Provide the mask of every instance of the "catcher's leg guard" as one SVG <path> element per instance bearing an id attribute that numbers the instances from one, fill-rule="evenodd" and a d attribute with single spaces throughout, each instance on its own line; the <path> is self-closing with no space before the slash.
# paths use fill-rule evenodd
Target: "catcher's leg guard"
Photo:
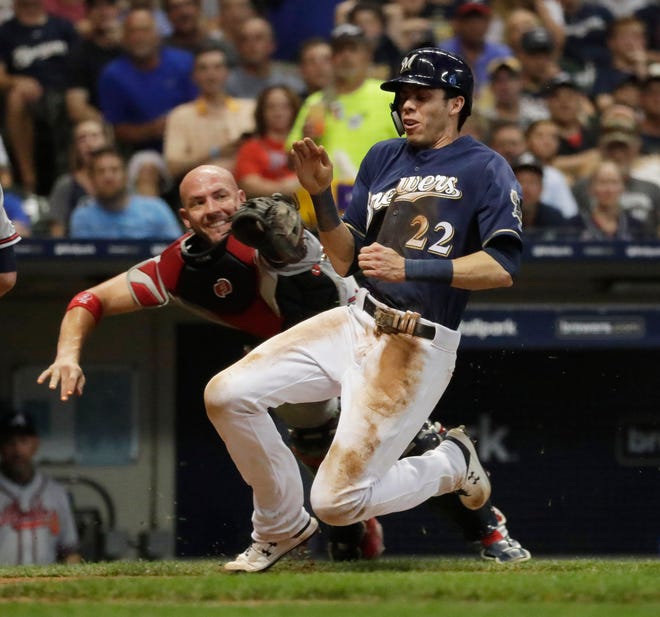
<path id="1" fill-rule="evenodd" d="M 383 531 L 381 525 L 375 517 L 365 521 L 342 527 L 328 526 L 329 537 L 328 546 L 328 553 L 331 560 L 336 561 L 346 561 L 362 559 L 377 559 L 384 551 Z"/>
<path id="2" fill-rule="evenodd" d="M 315 475 L 331 444 L 335 434 L 338 422 L 338 414 L 320 426 L 312 428 L 288 428 L 290 447 L 297 459 L 302 463 Z"/>

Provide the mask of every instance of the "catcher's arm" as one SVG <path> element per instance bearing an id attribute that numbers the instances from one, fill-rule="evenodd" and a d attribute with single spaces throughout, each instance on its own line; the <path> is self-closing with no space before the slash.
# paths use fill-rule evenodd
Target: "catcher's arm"
<path id="1" fill-rule="evenodd" d="M 84 343 L 96 326 L 97 320 L 93 312 L 79 305 L 67 310 L 61 323 L 56 356 L 52 364 L 38 376 L 37 383 L 42 384 L 48 380 L 48 387 L 54 391 L 60 385 L 60 399 L 65 402 L 72 394 L 82 395 L 85 382 L 85 377 L 79 362 Z M 126 273 L 122 273 L 88 290 L 100 303 L 100 314 L 107 316 L 134 311 L 141 308 L 135 301 L 130 292 Z"/>

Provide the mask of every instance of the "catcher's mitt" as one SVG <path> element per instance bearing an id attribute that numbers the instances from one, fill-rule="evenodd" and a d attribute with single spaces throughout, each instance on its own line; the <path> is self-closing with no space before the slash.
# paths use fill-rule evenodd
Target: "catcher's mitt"
<path id="1" fill-rule="evenodd" d="M 269 196 L 251 198 L 241 205 L 237 211 L 232 217 L 232 232 L 235 238 L 241 242 L 258 250 L 261 256 L 275 266 L 279 266 L 298 262 L 306 255 L 303 230 L 303 224 L 294 200 L 278 193 Z"/>

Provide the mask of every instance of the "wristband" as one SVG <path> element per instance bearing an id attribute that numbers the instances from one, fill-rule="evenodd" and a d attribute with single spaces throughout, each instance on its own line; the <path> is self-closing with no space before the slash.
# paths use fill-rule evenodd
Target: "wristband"
<path id="1" fill-rule="evenodd" d="M 311 195 L 312 202 L 316 215 L 319 231 L 331 231 L 338 227 L 341 223 L 340 219 L 331 189 L 327 188 L 319 194 Z"/>
<path id="2" fill-rule="evenodd" d="M 453 277 L 453 264 L 451 260 L 447 259 L 405 259 L 405 274 L 406 280 L 414 280 L 430 282 L 437 282 L 451 284 Z"/>
<path id="3" fill-rule="evenodd" d="M 91 313 L 94 318 L 96 325 L 101 320 L 103 312 L 103 307 L 102 303 L 96 295 L 89 291 L 84 291 L 77 294 L 70 302 L 67 307 L 66 312 L 76 307 L 82 307 Z"/>

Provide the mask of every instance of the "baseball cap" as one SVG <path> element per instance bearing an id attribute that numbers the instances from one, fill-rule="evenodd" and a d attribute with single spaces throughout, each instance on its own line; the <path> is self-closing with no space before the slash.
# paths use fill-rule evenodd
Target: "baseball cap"
<path id="1" fill-rule="evenodd" d="M 631 145 L 637 142 L 639 138 L 635 133 L 626 131 L 612 130 L 613 131 L 608 131 L 602 134 L 599 140 L 599 146 L 605 147 L 617 143 L 628 145 Z"/>
<path id="2" fill-rule="evenodd" d="M 28 435 L 37 436 L 37 431 L 33 419 L 27 412 L 18 412 L 15 411 L 4 414 L 0 420 L 0 442 L 14 435 Z"/>
<path id="3" fill-rule="evenodd" d="M 490 16 L 492 14 L 492 10 L 488 3 L 484 0 L 467 0 L 469 1 L 460 2 L 454 11 L 454 17 L 463 17 L 474 14 L 478 14 L 486 16 Z"/>
<path id="4" fill-rule="evenodd" d="M 521 65 L 519 60 L 513 56 L 506 57 L 495 58 L 488 63 L 487 70 L 488 75 L 492 77 L 496 72 L 503 68 L 508 70 L 515 75 L 520 74 L 521 70 Z"/>
<path id="5" fill-rule="evenodd" d="M 544 95 L 550 95 L 560 88 L 566 88 L 571 89 L 577 92 L 581 92 L 581 89 L 571 76 L 571 75 L 565 72 L 560 72 L 552 78 L 545 84 L 544 91 Z"/>
<path id="6" fill-rule="evenodd" d="M 514 172 L 523 169 L 534 171 L 543 177 L 543 164 L 530 152 L 525 152 L 512 162 L 511 166 Z"/>
<path id="7" fill-rule="evenodd" d="M 602 112 L 600 122 L 600 129 L 602 133 L 610 131 L 621 131 L 635 133 L 638 128 L 638 122 L 635 110 L 625 105 L 619 104 L 614 104 Z"/>
<path id="8" fill-rule="evenodd" d="M 355 43 L 369 45 L 369 41 L 364 31 L 359 26 L 349 23 L 345 23 L 336 27 L 331 31 L 330 38 L 331 47 L 335 48 L 340 47 L 347 43 Z"/>
<path id="9" fill-rule="evenodd" d="M 521 40 L 521 46 L 523 50 L 529 53 L 544 52 L 550 52 L 554 50 L 554 42 L 550 33 L 548 30 L 542 27 L 537 27 L 523 33 Z"/>

